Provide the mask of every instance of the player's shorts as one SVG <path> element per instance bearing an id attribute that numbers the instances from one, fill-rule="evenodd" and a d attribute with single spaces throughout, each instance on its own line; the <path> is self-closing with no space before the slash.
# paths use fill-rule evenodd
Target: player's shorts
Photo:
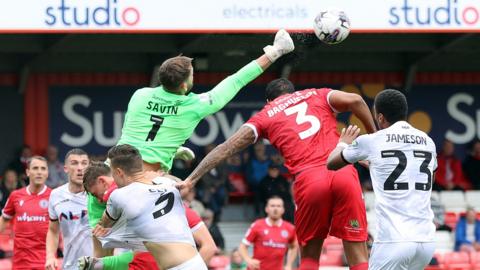
<path id="1" fill-rule="evenodd" d="M 423 270 L 430 262 L 433 256 L 435 248 L 435 242 L 397 242 L 395 243 L 374 243 L 372 249 L 369 261 L 369 269 L 374 270 Z"/>
<path id="2" fill-rule="evenodd" d="M 171 268 L 168 269 L 170 270 L 207 270 L 207 267 L 201 256 L 197 253 L 197 255 L 191 259 L 175 267 Z"/>
<path id="3" fill-rule="evenodd" d="M 158 268 L 154 258 L 149 252 L 140 252 L 135 254 L 132 261 L 132 262 L 129 263 L 129 270 L 156 270 L 160 269 Z"/>
<path id="4" fill-rule="evenodd" d="M 309 240 L 316 239 L 325 239 L 328 234 L 349 241 L 366 241 L 368 236 L 365 206 L 357 172 L 353 165 L 349 165 L 337 171 L 331 171 L 327 170 L 326 166 L 321 166 L 307 169 L 296 175 L 293 190 L 296 207 L 295 216 L 295 222 L 296 232 L 300 245 L 305 245 Z"/>

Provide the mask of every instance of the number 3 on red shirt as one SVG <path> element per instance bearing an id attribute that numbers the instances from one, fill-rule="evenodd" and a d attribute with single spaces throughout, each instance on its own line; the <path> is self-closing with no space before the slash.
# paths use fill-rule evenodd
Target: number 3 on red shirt
<path id="1" fill-rule="evenodd" d="M 308 129 L 299 133 L 300 134 L 298 134 L 301 140 L 305 139 L 313 135 L 319 131 L 321 127 L 321 124 L 318 118 L 313 115 L 308 115 L 306 114 L 308 107 L 307 102 L 303 102 L 299 104 L 288 108 L 284 110 L 285 114 L 288 116 L 296 113 L 296 123 L 300 125 L 307 122 L 311 124 L 311 127 Z"/>

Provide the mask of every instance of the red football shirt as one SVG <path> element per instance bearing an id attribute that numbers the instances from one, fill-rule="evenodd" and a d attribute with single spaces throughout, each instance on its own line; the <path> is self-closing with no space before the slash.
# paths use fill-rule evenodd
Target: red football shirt
<path id="1" fill-rule="evenodd" d="M 269 103 L 258 113 L 251 118 L 245 125 L 253 129 L 257 138 L 266 138 L 282 155 L 285 159 L 285 165 L 291 173 L 295 174 L 305 169 L 326 164 L 329 153 L 333 150 L 338 142 L 339 135 L 336 128 L 337 124 L 336 118 L 333 110 L 329 104 L 328 97 L 332 90 L 327 88 L 320 89 L 308 89 L 281 96 Z"/>
<path id="2" fill-rule="evenodd" d="M 253 245 L 253 258 L 254 258 L 260 261 L 260 270 L 282 270 L 285 255 L 288 249 L 289 244 L 292 244 L 296 239 L 294 228 L 292 224 L 286 221 L 282 220 L 279 225 L 274 225 L 270 223 L 268 218 L 257 220 L 253 223 L 247 232 L 244 239 L 241 241 L 246 245 Z"/>
<path id="3" fill-rule="evenodd" d="M 157 270 L 158 268 L 155 261 L 154 257 L 148 252 L 139 252 L 134 255 L 133 261 L 129 263 L 129 270 Z M 184 204 L 185 206 L 186 215 L 189 227 L 193 233 L 199 229 L 204 223 L 203 222 L 197 213 Z"/>
<path id="4" fill-rule="evenodd" d="M 3 218 L 10 219 L 14 222 L 14 228 L 15 236 L 14 240 L 13 269 L 44 269 L 46 256 L 46 238 L 49 222 L 48 209 L 48 205 L 51 189 L 46 186 L 37 194 L 32 194 L 27 187 L 13 191 L 10 195 L 2 212 Z"/>

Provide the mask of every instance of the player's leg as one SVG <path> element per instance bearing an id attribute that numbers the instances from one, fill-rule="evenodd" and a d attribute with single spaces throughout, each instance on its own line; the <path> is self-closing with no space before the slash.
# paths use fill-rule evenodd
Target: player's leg
<path id="1" fill-rule="evenodd" d="M 343 240 L 345 253 L 350 269 L 359 270 L 364 270 L 368 269 L 368 250 L 366 246 L 366 241 L 368 237 L 366 215 L 365 205 L 362 197 L 362 193 L 358 178 L 358 174 L 353 166 L 347 166 L 336 172 L 331 172 L 332 182 L 331 191 L 333 198 L 333 205 L 332 222 L 330 234 Z"/>
<path id="2" fill-rule="evenodd" d="M 321 250 L 323 245 L 323 241 L 326 237 L 330 228 L 332 203 L 331 198 L 330 187 L 331 183 L 328 177 L 326 177 L 327 169 L 314 168 L 303 172 L 296 176 L 293 189 L 296 207 L 295 214 L 295 227 L 297 238 L 299 242 L 301 254 L 301 258 L 299 270 L 317 270 L 319 266 L 319 261 Z"/>
<path id="3" fill-rule="evenodd" d="M 414 256 L 408 269 L 413 270 L 423 270 L 430 262 L 433 256 L 435 248 L 435 243 L 431 242 L 426 242 L 424 243 L 417 243 L 417 247 L 415 256 Z"/>
<path id="4" fill-rule="evenodd" d="M 416 244 L 409 242 L 400 242 L 396 243 L 373 243 L 372 251 L 369 262 L 369 270 L 412 270 L 409 266 L 416 252 Z"/>

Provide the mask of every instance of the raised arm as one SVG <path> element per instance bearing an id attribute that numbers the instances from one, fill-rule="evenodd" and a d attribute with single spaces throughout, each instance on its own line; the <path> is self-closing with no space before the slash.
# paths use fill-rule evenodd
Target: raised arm
<path id="1" fill-rule="evenodd" d="M 329 103 L 336 111 L 341 112 L 351 112 L 358 117 L 365 127 L 368 133 L 375 133 L 376 129 L 372 115 L 369 108 L 361 96 L 356 94 L 333 90 L 329 96 Z"/>
<path id="2" fill-rule="evenodd" d="M 226 141 L 216 147 L 204 158 L 190 175 L 182 182 L 177 184 L 177 188 L 181 191 L 182 195 L 185 195 L 198 181 L 203 175 L 211 170 L 228 157 L 244 149 L 255 142 L 256 137 L 254 132 L 251 128 L 246 126 L 242 126 L 239 130 Z"/>
<path id="3" fill-rule="evenodd" d="M 283 55 L 288 53 L 294 50 L 294 45 L 289 33 L 282 29 L 277 32 L 273 45 L 269 45 L 264 48 L 265 54 L 248 64 L 232 75 L 228 77 L 221 82 L 210 91 L 202 94 L 201 100 L 208 101 L 208 105 L 204 106 L 202 111 L 200 113 L 202 117 L 217 112 L 227 104 L 243 87 L 256 78 L 274 62 Z"/>

